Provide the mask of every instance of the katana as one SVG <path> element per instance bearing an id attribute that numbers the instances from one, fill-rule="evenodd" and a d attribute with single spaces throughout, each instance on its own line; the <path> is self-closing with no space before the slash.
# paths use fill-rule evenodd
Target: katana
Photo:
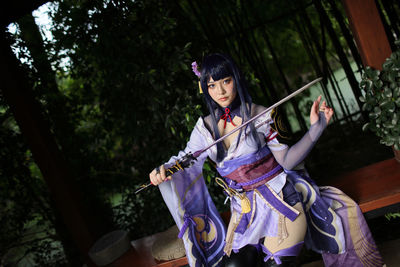
<path id="1" fill-rule="evenodd" d="M 313 85 L 322 80 L 322 76 L 310 82 L 274 104 L 244 123 L 218 139 L 206 147 L 200 150 L 193 153 L 189 152 L 179 160 L 174 163 L 176 164 L 166 170 L 166 176 L 169 176 L 179 171 L 189 167 L 193 165 L 194 161 L 203 153 L 229 136 L 245 127 L 260 117 L 278 106 L 294 97 Z M 136 194 L 153 184 L 151 183 L 147 183 L 149 184 L 144 184 L 140 186 L 135 192 Z"/>

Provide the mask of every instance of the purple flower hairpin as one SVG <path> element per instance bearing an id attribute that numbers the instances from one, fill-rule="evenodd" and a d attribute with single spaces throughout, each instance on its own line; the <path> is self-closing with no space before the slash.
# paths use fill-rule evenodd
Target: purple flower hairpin
<path id="1" fill-rule="evenodd" d="M 200 79 L 201 75 L 201 74 L 198 69 L 198 66 L 196 61 L 194 61 L 193 63 L 192 61 L 191 67 L 192 65 L 192 70 L 196 76 Z"/>
<path id="2" fill-rule="evenodd" d="M 192 65 L 192 70 L 196 76 L 200 79 L 201 75 L 201 74 L 198 69 L 198 66 L 196 61 L 194 61 L 193 63 L 192 61 L 191 67 Z M 201 86 L 200 81 L 198 81 L 200 95 L 201 94 L 203 93 Z"/>

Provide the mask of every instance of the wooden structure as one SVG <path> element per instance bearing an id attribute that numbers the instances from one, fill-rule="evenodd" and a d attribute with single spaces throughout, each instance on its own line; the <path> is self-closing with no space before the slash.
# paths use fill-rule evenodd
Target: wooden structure
<path id="1" fill-rule="evenodd" d="M 385 59 L 389 57 L 391 53 L 391 49 L 376 5 L 375 0 L 342 0 L 344 5 L 355 40 L 364 65 L 366 66 L 370 66 L 376 69 L 382 69 L 382 65 Z"/>
<path id="2" fill-rule="evenodd" d="M 375 217 L 380 209 L 390 207 L 400 202 L 400 163 L 393 158 L 392 158 L 346 173 L 332 180 L 327 181 L 327 185 L 331 185 L 340 189 L 358 203 L 363 213 L 367 215 L 370 214 L 374 214 L 370 217 Z"/>

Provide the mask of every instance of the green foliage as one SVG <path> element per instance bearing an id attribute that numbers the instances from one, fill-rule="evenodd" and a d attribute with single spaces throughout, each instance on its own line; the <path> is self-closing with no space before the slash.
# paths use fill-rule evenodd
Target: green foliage
<path id="1" fill-rule="evenodd" d="M 183 148 L 197 119 L 203 112 L 196 79 L 190 69 L 190 62 L 199 56 L 195 51 L 204 51 L 203 42 L 196 41 L 200 35 L 187 24 L 184 17 L 176 17 L 175 3 L 151 1 L 60 1 L 51 6 L 53 40 L 48 41 L 45 45 L 50 55 L 50 62 L 56 70 L 58 91 L 50 93 L 42 88 L 44 83 L 32 65 L 33 60 L 22 41 L 16 36 L 15 47 L 19 48 L 18 58 L 24 58 L 24 67 L 46 117 L 50 122 L 57 141 L 85 197 L 83 205 L 98 219 L 98 224 L 92 226 L 101 234 L 119 227 L 128 230 L 134 239 L 163 230 L 174 223 L 156 187 L 136 195 L 132 194 L 139 184 L 148 183 L 148 173 L 156 166 L 166 161 Z M 6 105 L 1 103 L 0 108 L 2 116 L 0 122 L 7 127 L 0 128 L 1 166 L 10 166 L 0 170 L 0 209 L 2 228 L 0 232 L 0 256 L 14 262 L 31 259 L 37 266 L 64 266 L 67 261 L 74 267 L 73 246 L 67 242 L 68 234 L 55 217 L 56 210 L 51 202 L 47 188 Z M 32 234 L 32 240 L 24 239 L 28 230 L 38 230 L 39 234 Z"/>
<path id="2" fill-rule="evenodd" d="M 136 196 L 132 192 L 141 184 L 148 182 L 148 173 L 156 166 L 160 165 L 183 148 L 197 119 L 202 113 L 200 96 L 197 92 L 196 79 L 190 69 L 190 64 L 195 56 L 193 51 L 204 50 L 201 42 L 189 42 L 201 36 L 188 25 L 182 22 L 185 18 L 177 16 L 176 5 L 168 2 L 150 1 L 84 1 L 78 2 L 60 1 L 51 13 L 54 25 L 52 30 L 55 40 L 52 45 L 53 62 L 61 62 L 63 57 L 68 56 L 70 65 L 66 67 L 58 65 L 59 85 L 67 98 L 77 122 L 74 134 L 78 137 L 80 155 L 74 159 L 79 171 L 79 181 L 86 190 L 89 202 L 93 195 L 90 190 L 94 185 L 96 194 L 101 196 L 112 208 L 113 213 L 109 217 L 113 219 L 115 226 L 130 230 L 133 239 L 162 230 L 172 224 L 172 219 L 165 207 L 157 189 L 151 188 Z"/>
<path id="3" fill-rule="evenodd" d="M 8 108 L 0 99 L 0 167 L 0 209 L 0 257 L 5 265 L 11 262 L 28 265 L 27 256 L 36 255 L 43 263 L 44 259 L 61 267 L 65 263 L 64 252 L 60 246 L 54 247 L 49 255 L 47 247 L 49 243 L 53 243 L 60 238 L 55 233 L 54 224 L 54 215 L 50 207 L 50 201 L 46 186 L 36 165 L 33 161 L 32 156 L 19 129 Z"/>
<path id="4" fill-rule="evenodd" d="M 382 71 L 377 70 L 367 67 L 360 83 L 360 87 L 365 95 L 359 99 L 364 103 L 363 110 L 368 112 L 370 121 L 363 126 L 363 130 L 369 129 L 381 138 L 380 142 L 385 145 L 395 147 L 395 149 L 400 149 L 400 50 L 391 53 L 393 54 L 384 62 Z"/>
<path id="5" fill-rule="evenodd" d="M 388 220 L 399 218 L 400 218 L 400 212 L 397 212 L 393 213 L 389 213 L 385 214 L 385 218 Z"/>

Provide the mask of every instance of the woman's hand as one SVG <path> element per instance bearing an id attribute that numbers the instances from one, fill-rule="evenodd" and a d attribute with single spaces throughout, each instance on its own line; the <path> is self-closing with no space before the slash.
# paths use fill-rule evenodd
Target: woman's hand
<path id="1" fill-rule="evenodd" d="M 328 124 L 333 114 L 333 109 L 329 107 L 326 105 L 326 101 L 322 101 L 321 107 L 320 104 L 322 96 L 319 96 L 314 102 L 311 108 L 310 115 L 310 121 L 311 125 L 315 123 L 319 120 L 319 112 L 323 112 L 326 120 L 327 125 Z"/>
<path id="2" fill-rule="evenodd" d="M 166 180 L 170 180 L 171 178 L 171 176 L 166 177 L 166 173 L 164 165 L 161 165 L 161 166 L 153 170 L 149 175 L 150 180 L 153 185 L 158 185 L 165 181 Z"/>

